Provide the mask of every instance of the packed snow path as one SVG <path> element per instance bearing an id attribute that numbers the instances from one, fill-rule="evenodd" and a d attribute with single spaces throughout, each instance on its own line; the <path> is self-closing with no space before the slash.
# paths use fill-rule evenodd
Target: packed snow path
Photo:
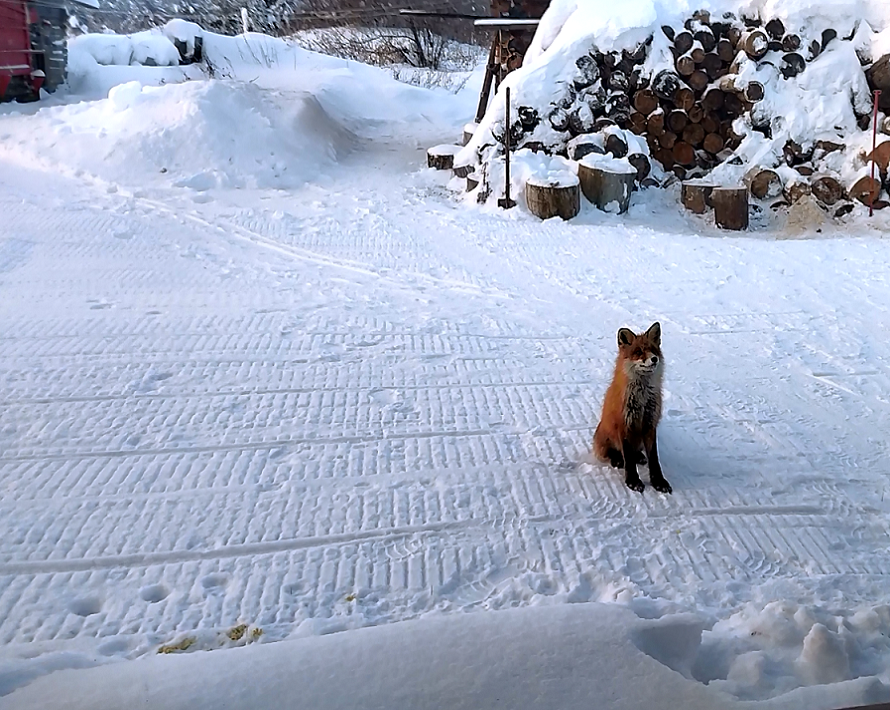
<path id="1" fill-rule="evenodd" d="M 268 639 L 415 618 L 430 610 L 494 608 L 541 602 L 619 599 L 648 614 L 673 608 L 724 619 L 746 603 L 782 599 L 837 611 L 890 602 L 886 485 L 890 444 L 890 244 L 877 238 L 817 237 L 802 241 L 721 237 L 669 209 L 650 217 L 640 207 L 627 220 L 588 212 L 571 225 L 479 212 L 456 205 L 441 176 L 421 169 L 425 139 L 405 145 L 391 139 L 362 147 L 321 183 L 288 192 L 153 188 L 132 192 L 28 169 L 10 158 L 0 164 L 0 644 L 87 649 L 109 656 L 135 656 L 185 632 L 256 623 Z M 675 495 L 629 492 L 617 473 L 589 461 L 590 442 L 615 352 L 618 327 L 646 328 L 654 319 L 663 324 L 667 398 L 658 448 Z"/>

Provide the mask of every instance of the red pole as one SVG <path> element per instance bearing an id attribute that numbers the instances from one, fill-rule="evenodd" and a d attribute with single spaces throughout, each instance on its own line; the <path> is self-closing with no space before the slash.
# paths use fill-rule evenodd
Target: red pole
<path id="1" fill-rule="evenodd" d="M 871 173 L 869 215 L 873 217 L 873 207 L 875 196 L 875 192 L 873 188 L 874 181 L 875 165 L 876 138 L 877 128 L 878 103 L 881 91 L 875 89 L 874 94 L 873 127 L 873 143 Z"/>

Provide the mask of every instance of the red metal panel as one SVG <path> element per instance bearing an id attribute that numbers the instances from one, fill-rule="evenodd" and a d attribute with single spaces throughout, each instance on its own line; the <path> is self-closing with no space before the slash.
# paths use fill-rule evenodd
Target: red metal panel
<path id="1" fill-rule="evenodd" d="M 17 75 L 29 75 L 31 70 L 30 49 L 31 51 L 27 9 L 24 0 L 0 0 L 0 75 L 12 76 Z"/>

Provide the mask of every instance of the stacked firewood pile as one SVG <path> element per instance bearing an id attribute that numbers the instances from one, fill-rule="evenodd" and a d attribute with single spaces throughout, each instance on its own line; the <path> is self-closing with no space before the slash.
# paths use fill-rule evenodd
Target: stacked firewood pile
<path id="1" fill-rule="evenodd" d="M 576 73 L 561 100 L 552 106 L 548 119 L 553 129 L 572 137 L 601 130 L 605 125 L 616 124 L 646 138 L 651 154 L 666 169 L 682 179 L 704 174 L 731 155 L 742 139 L 733 130 L 733 120 L 751 111 L 754 104 L 764 98 L 764 86 L 758 82 L 739 78 L 745 62 L 759 62 L 771 52 L 770 62 L 779 58 L 777 69 L 786 79 L 799 75 L 836 35 L 829 29 L 817 39 L 806 39 L 787 31 L 780 20 L 772 20 L 761 27 L 756 20 L 740 20 L 730 14 L 714 20 L 707 12 L 699 11 L 680 28 L 666 26 L 661 29 L 670 42 L 674 68 L 660 70 L 650 80 L 641 73 L 652 40 L 633 51 L 603 53 L 595 50 L 576 59 Z M 769 123 L 754 126 L 768 133 Z"/>

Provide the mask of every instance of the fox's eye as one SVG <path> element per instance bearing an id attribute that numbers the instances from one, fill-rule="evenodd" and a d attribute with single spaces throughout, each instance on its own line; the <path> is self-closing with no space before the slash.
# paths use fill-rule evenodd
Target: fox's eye
<path id="1" fill-rule="evenodd" d="M 633 357 L 637 358 L 641 358 L 643 353 L 641 349 L 638 348 L 633 351 Z"/>

